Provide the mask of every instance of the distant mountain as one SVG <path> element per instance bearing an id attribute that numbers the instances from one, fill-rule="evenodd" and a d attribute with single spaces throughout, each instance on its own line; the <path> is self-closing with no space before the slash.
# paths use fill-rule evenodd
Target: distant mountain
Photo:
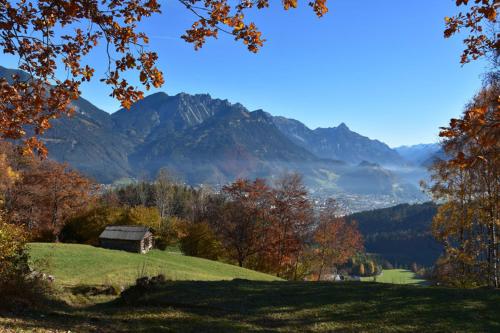
<path id="1" fill-rule="evenodd" d="M 10 83 L 12 83 L 12 76 L 15 75 L 19 76 L 19 78 L 23 81 L 25 81 L 29 79 L 29 75 L 25 72 L 19 70 L 6 68 L 2 66 L 0 66 L 0 77 L 4 78 Z"/>
<path id="2" fill-rule="evenodd" d="M 197 95 L 193 96 L 182 94 L 167 98 L 170 102 L 166 102 L 157 114 L 158 121 L 155 126 L 147 130 L 148 134 L 141 136 L 140 142 L 131 154 L 129 161 L 134 169 L 142 170 L 153 175 L 160 167 L 167 167 L 183 175 L 189 182 L 196 183 L 208 182 L 215 183 L 226 182 L 237 177 L 261 177 L 268 176 L 290 164 L 304 164 L 321 161 L 314 154 L 292 143 L 279 131 L 271 120 L 262 111 L 250 112 L 239 104 L 231 104 L 225 101 L 211 99 L 208 95 Z M 134 131 L 134 122 L 128 120 L 128 111 L 120 111 L 112 116 L 114 120 L 121 119 L 120 129 L 128 134 Z M 138 107 L 129 111 L 132 118 L 143 113 Z M 149 96 L 142 101 L 149 105 Z M 130 127 L 123 126 L 128 122 Z M 139 126 L 139 132 L 143 127 Z"/>
<path id="3" fill-rule="evenodd" d="M 350 130 L 345 123 L 341 123 L 338 127 L 326 128 L 318 128 L 313 131 L 298 121 L 282 117 L 273 117 L 276 126 L 291 140 L 296 144 L 302 146 L 315 154 L 319 157 L 341 160 L 353 164 L 358 164 L 363 161 L 375 163 L 385 166 L 402 166 L 406 163 L 402 157 L 395 151 L 385 144 L 377 140 L 372 140 L 368 138 Z"/>
<path id="4" fill-rule="evenodd" d="M 388 208 L 374 210 L 357 213 L 347 216 L 346 219 L 350 221 L 357 221 L 359 229 L 364 238 L 366 251 L 371 253 L 375 253 L 390 261 L 394 265 L 398 264 L 409 265 L 415 262 L 421 265 L 433 265 L 440 254 L 442 250 L 442 246 L 434 239 L 431 233 L 431 226 L 432 220 L 437 211 L 437 206 L 433 203 L 430 202 L 426 203 L 413 205 L 403 204 Z"/>
<path id="5" fill-rule="evenodd" d="M 49 150 L 49 157 L 62 162 L 66 162 L 100 182 L 109 183 L 125 178 L 135 178 L 146 175 L 153 177 L 161 167 L 167 167 L 189 184 L 209 183 L 214 184 L 224 184 L 238 177 L 263 177 L 271 179 L 286 171 L 295 171 L 301 173 L 310 188 L 319 188 L 338 193 L 344 192 L 365 195 L 380 194 L 398 197 L 415 196 L 417 190 L 381 165 L 404 163 L 399 155 L 381 142 L 369 139 L 351 131 L 344 125 L 335 128 L 311 130 L 295 120 L 272 116 L 260 110 L 251 112 L 240 104 L 212 98 L 209 94 L 190 95 L 183 93 L 171 96 L 161 92 L 146 97 L 132 106 L 130 110 L 120 110 L 112 114 L 108 114 L 83 98 L 73 102 L 77 110 L 71 118 L 65 117 L 51 122 L 52 126 L 42 137 Z M 9 75 L 16 71 L 0 68 L 0 74 Z"/>
<path id="6" fill-rule="evenodd" d="M 401 146 L 394 149 L 396 151 L 407 161 L 413 165 L 418 166 L 422 165 L 426 161 L 433 157 L 435 155 L 439 153 L 442 147 L 437 143 L 432 143 L 430 144 L 421 144 L 409 146 Z"/>
<path id="7" fill-rule="evenodd" d="M 130 177 L 134 174 L 128 163 L 128 155 L 133 149 L 134 145 L 125 134 L 117 131 L 109 114 L 82 98 L 74 102 L 75 112 L 72 117 L 65 117 L 51 121 L 52 127 L 44 135 L 42 139 L 49 149 L 49 158 L 62 162 L 66 162 L 88 175 L 103 183 L 111 183 L 117 179 Z"/>

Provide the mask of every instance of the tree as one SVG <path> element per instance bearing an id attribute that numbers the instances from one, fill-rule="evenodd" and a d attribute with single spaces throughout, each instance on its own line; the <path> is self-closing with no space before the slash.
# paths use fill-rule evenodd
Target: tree
<path id="1" fill-rule="evenodd" d="M 60 231 L 69 217 L 78 213 L 92 203 L 95 198 L 92 194 L 95 188 L 92 182 L 76 171 L 70 169 L 67 165 L 47 160 L 41 161 L 33 157 L 21 168 L 15 171 L 20 174 L 17 180 L 6 195 L 6 203 L 5 207 L 8 221 L 26 226 L 32 233 L 32 237 L 40 237 L 47 240 L 57 239 Z"/>
<path id="2" fill-rule="evenodd" d="M 122 74 L 134 70 L 138 72 L 140 81 L 146 90 L 164 84 L 163 76 L 156 66 L 157 54 L 146 49 L 149 39 L 145 33 L 138 31 L 138 24 L 144 19 L 161 12 L 158 0 L 104 0 L 100 1 L 90 0 L 73 1 L 61 0 L 31 0 L 15 2 L 7 0 L 0 0 L 0 47 L 4 53 L 19 57 L 19 68 L 28 74 L 0 79 L 0 138 L 24 139 L 25 151 L 36 150 L 44 156 L 47 152 L 45 146 L 36 138 L 50 127 L 50 120 L 65 115 L 71 115 L 74 111 L 70 104 L 80 96 L 79 88 L 82 83 L 93 80 L 95 69 L 85 62 L 86 56 L 93 52 L 99 44 L 103 43 L 107 53 L 108 69 L 100 80 L 111 87 L 111 95 L 119 100 L 124 108 L 129 108 L 131 104 L 143 97 L 142 91 L 128 83 Z M 181 38 L 193 44 L 196 49 L 202 47 L 207 37 L 217 38 L 219 31 L 227 33 L 244 43 L 250 51 L 255 52 L 263 45 L 264 39 L 254 23 L 246 20 L 245 13 L 253 8 L 261 9 L 269 5 L 268 0 L 249 1 L 241 0 L 233 4 L 225 0 L 179 0 L 197 19 Z M 326 13 L 325 0 L 315 0 L 309 3 L 319 17 Z M 297 7 L 297 0 L 285 0 L 282 5 L 286 9 Z M 59 68 L 66 71 L 65 79 L 59 79 L 56 74 Z"/>
<path id="3" fill-rule="evenodd" d="M 358 272 L 359 276 L 365 276 L 365 267 L 363 263 L 359 263 L 361 264 L 358 267 Z"/>
<path id="4" fill-rule="evenodd" d="M 214 260 L 218 260 L 222 253 L 222 248 L 221 244 L 217 239 L 210 226 L 206 223 L 192 223 L 187 226 L 185 235 L 180 239 L 180 247 L 183 253 L 190 256 L 194 256 Z"/>
<path id="5" fill-rule="evenodd" d="M 166 217 L 170 216 L 172 210 L 173 198 L 173 187 L 174 183 L 167 169 L 160 169 L 156 178 L 154 185 L 154 197 L 155 203 L 160 215 L 161 220 L 166 218 Z"/>
<path id="6" fill-rule="evenodd" d="M 158 210 L 154 207 L 136 206 L 129 209 L 127 215 L 126 224 L 135 225 L 140 225 L 148 227 L 154 230 L 159 232 L 161 229 L 161 218 Z"/>
<path id="7" fill-rule="evenodd" d="M 345 263 L 353 256 L 363 248 L 362 237 L 357 228 L 355 222 L 347 223 L 344 218 L 337 216 L 337 205 L 333 199 L 328 200 L 325 208 L 320 212 L 319 223 L 313 235 L 317 263 L 318 268 L 317 279 L 320 280 L 326 268 L 334 268 Z"/>
<path id="8" fill-rule="evenodd" d="M 376 275 L 376 266 L 374 262 L 370 260 L 367 265 L 367 275 L 369 276 Z"/>
<path id="9" fill-rule="evenodd" d="M 223 187 L 223 193 L 227 196 L 227 201 L 220 216 L 220 221 L 215 227 L 219 236 L 231 259 L 235 260 L 241 268 L 249 258 L 261 252 L 267 246 L 265 229 L 269 221 L 268 215 L 271 199 L 270 189 L 263 179 L 257 179 L 252 182 L 248 180 L 238 179 L 233 184 Z"/>
<path id="10" fill-rule="evenodd" d="M 128 213 L 127 209 L 121 207 L 101 205 L 96 205 L 70 218 L 61 231 L 60 239 L 64 242 L 73 242 L 98 245 L 99 236 L 108 225 L 121 225 L 126 224 L 128 219 L 127 217 Z"/>
<path id="11" fill-rule="evenodd" d="M 500 81 L 494 79 L 466 106 L 463 116 L 459 119 L 452 119 L 449 126 L 442 129 L 440 135 L 443 139 L 442 146 L 449 159 L 437 161 L 432 168 L 434 182 L 431 191 L 435 199 L 444 202 L 439 208 L 436 216 L 433 221 L 433 234 L 445 247 L 445 258 L 439 261 L 447 264 L 447 271 L 451 271 L 457 284 L 462 286 L 487 284 L 498 288 L 500 284 L 500 224 L 500 196 L 500 126 Z"/>
<path id="12" fill-rule="evenodd" d="M 278 179 L 272 192 L 271 224 L 269 232 L 265 232 L 268 237 L 269 253 L 272 257 L 271 264 L 278 276 L 292 278 L 296 275 L 294 273 L 299 263 L 299 259 L 306 245 L 306 239 L 312 229 L 312 224 L 314 223 L 312 206 L 307 196 L 308 192 L 302 181 L 302 177 L 298 174 L 294 173 L 284 175 Z"/>

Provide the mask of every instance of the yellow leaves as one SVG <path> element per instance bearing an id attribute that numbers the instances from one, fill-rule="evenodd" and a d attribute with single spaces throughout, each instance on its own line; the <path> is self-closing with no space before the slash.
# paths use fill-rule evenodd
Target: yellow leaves
<path id="1" fill-rule="evenodd" d="M 283 0 L 283 7 L 286 11 L 287 10 L 291 8 L 297 8 L 297 0 Z"/>
<path id="2" fill-rule="evenodd" d="M 326 0 L 315 0 L 314 2 L 310 2 L 309 5 L 311 6 L 318 17 L 322 17 L 324 15 L 328 12 L 328 9 L 326 5 Z"/>

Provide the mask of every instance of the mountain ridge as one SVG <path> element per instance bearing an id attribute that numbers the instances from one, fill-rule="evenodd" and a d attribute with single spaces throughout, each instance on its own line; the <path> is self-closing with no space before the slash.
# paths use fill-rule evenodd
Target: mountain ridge
<path id="1" fill-rule="evenodd" d="M 192 95 L 183 93 L 171 96 L 160 92 L 148 96 L 133 105 L 130 110 L 121 109 L 111 114 L 99 109 L 83 97 L 73 102 L 77 110 L 71 118 L 63 117 L 51 122 L 52 126 L 42 137 L 49 150 L 49 158 L 68 163 L 77 169 L 103 183 L 111 183 L 123 178 L 154 177 L 160 168 L 166 167 L 191 184 L 209 183 L 219 185 L 232 181 L 238 177 L 251 178 L 260 177 L 272 179 L 285 172 L 295 171 L 303 174 L 306 184 L 312 188 L 326 189 L 331 192 L 351 192 L 363 195 L 416 196 L 418 191 L 405 185 L 404 181 L 383 166 L 392 159 L 397 164 L 404 163 L 399 155 L 381 142 L 369 139 L 352 131 L 344 123 L 335 128 L 312 130 L 297 120 L 273 116 L 262 110 L 250 111 L 241 104 L 211 97 L 207 94 Z M 319 152 L 313 147 L 317 143 L 323 143 L 318 146 Z M 350 147 L 354 147 L 353 154 L 349 155 Z"/>

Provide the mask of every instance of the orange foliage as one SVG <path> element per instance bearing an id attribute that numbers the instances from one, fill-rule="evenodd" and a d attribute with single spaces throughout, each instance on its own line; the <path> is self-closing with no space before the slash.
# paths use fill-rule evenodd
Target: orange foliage
<path id="1" fill-rule="evenodd" d="M 19 156 L 10 145 L 5 144 L 0 146 L 0 172 L 5 169 L 12 174 L 7 181 L 0 179 L 0 198 L 4 199 L 5 216 L 8 222 L 23 225 L 29 230 L 33 238 L 41 237 L 47 240 L 56 239 L 60 231 L 69 217 L 83 209 L 93 202 L 94 198 L 93 194 L 94 186 L 92 182 L 66 165 L 46 160 L 42 161 L 34 157 L 24 156 Z"/>
<path id="2" fill-rule="evenodd" d="M 494 76 L 492 81 L 479 93 L 467 107 L 462 117 L 458 119 L 452 119 L 449 126 L 442 129 L 440 135 L 443 139 L 442 145 L 449 160 L 437 161 L 432 168 L 434 185 L 430 188 L 436 200 L 443 201 L 433 222 L 433 232 L 435 237 L 445 245 L 445 256 L 440 262 L 447 266 L 446 271 L 452 271 L 454 276 L 447 276 L 445 280 L 462 286 L 488 284 L 496 287 L 500 287 L 500 174 L 500 83 Z"/>
<path id="3" fill-rule="evenodd" d="M 362 251 L 363 247 L 363 242 L 362 237 L 355 223 L 347 223 L 344 218 L 337 216 L 337 208 L 334 200 L 328 200 L 326 208 L 320 214 L 319 224 L 316 229 L 313 236 L 316 246 L 314 250 L 316 260 L 318 264 L 317 273 L 317 279 L 320 280 L 326 268 L 334 268 L 345 263 L 358 252 Z"/>
<path id="4" fill-rule="evenodd" d="M 466 47 L 461 58 L 461 63 L 466 63 L 479 58 L 490 53 L 497 58 L 500 47 L 500 34 L 498 30 L 497 19 L 497 12 L 499 5 L 498 0 L 456 0 L 456 5 L 462 8 L 466 8 L 464 12 L 461 12 L 454 16 L 446 18 L 446 29 L 443 34 L 447 39 L 463 30 L 467 30 L 470 34 L 464 40 Z M 492 29 L 491 34 L 487 31 Z"/>

